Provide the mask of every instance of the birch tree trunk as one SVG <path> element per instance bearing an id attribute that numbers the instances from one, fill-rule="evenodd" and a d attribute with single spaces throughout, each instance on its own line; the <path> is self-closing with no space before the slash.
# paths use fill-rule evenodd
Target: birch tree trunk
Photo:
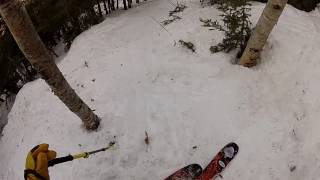
<path id="1" fill-rule="evenodd" d="M 20 0 L 0 0 L 0 13 L 5 21 L 7 25 L 19 47 L 29 61 L 39 73 L 42 77 L 52 89 L 55 95 L 57 95 L 62 102 L 83 121 L 85 127 L 89 130 L 93 130 L 98 128 L 100 120 L 93 112 L 80 98 L 71 87 L 65 79 L 63 75 L 56 65 L 53 58 L 44 45 L 36 31 L 23 5 Z"/>
<path id="2" fill-rule="evenodd" d="M 268 0 L 268 1 L 265 8 L 264 8 L 263 12 L 258 21 L 253 33 L 249 40 L 240 60 L 240 64 L 244 66 L 249 67 L 255 66 L 262 50 L 268 38 L 268 37 L 276 23 L 277 23 L 280 16 L 288 0 Z"/>

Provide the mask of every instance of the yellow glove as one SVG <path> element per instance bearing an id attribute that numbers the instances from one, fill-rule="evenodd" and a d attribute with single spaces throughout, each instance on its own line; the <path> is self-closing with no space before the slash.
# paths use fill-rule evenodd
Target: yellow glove
<path id="1" fill-rule="evenodd" d="M 25 168 L 24 177 L 27 180 L 48 180 L 50 179 L 48 169 L 48 162 L 56 157 L 56 152 L 54 151 L 48 150 L 49 145 L 47 144 L 40 144 L 33 148 L 28 154 L 26 160 Z"/>

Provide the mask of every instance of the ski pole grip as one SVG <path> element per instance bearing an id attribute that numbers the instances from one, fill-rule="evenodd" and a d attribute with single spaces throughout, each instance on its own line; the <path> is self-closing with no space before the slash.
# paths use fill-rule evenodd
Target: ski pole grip
<path id="1" fill-rule="evenodd" d="M 52 160 L 48 161 L 48 167 L 54 166 L 54 165 L 66 162 L 71 161 L 74 159 L 72 155 L 68 155 L 68 156 L 57 158 L 56 158 Z"/>

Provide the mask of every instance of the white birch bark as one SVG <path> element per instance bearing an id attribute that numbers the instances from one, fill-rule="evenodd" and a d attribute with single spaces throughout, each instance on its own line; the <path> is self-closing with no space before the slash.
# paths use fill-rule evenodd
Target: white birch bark
<path id="1" fill-rule="evenodd" d="M 260 52 L 261 52 L 268 38 L 268 37 L 276 23 L 277 23 L 280 16 L 288 0 L 268 0 L 266 6 L 263 11 L 262 15 L 261 15 L 253 32 L 241 57 L 239 63 L 244 66 L 249 67 L 255 66 L 260 56 Z"/>

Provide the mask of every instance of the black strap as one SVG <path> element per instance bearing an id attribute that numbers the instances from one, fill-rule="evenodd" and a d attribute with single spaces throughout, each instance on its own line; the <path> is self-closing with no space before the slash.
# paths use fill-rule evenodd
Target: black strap
<path id="1" fill-rule="evenodd" d="M 38 178 L 38 179 L 43 180 L 47 180 L 47 179 L 38 173 L 34 170 L 30 169 L 25 169 L 24 172 L 24 179 L 27 180 L 28 175 L 31 174 Z"/>
<path id="2" fill-rule="evenodd" d="M 31 149 L 31 153 L 32 153 L 37 149 L 38 149 L 40 145 L 38 145 L 36 146 Z"/>
<path id="3" fill-rule="evenodd" d="M 73 160 L 73 156 L 72 155 L 68 155 L 68 156 L 57 158 L 56 158 L 52 160 L 48 161 L 48 167 L 54 166 L 56 164 L 62 163 L 66 162 L 71 161 Z"/>

